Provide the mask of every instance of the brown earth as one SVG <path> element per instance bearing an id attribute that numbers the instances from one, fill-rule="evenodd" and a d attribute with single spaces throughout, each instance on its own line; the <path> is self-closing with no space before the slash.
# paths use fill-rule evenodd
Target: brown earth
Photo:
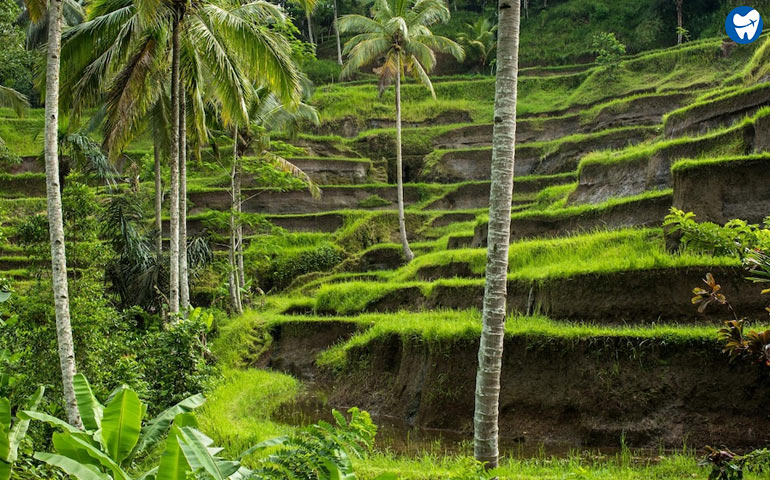
<path id="1" fill-rule="evenodd" d="M 760 224 L 770 213 L 770 156 L 762 158 L 732 161 L 677 170 L 673 173 L 674 193 L 673 205 L 682 211 L 695 213 L 697 221 L 707 221 L 723 224 L 733 219 L 742 219 L 755 224 Z"/>

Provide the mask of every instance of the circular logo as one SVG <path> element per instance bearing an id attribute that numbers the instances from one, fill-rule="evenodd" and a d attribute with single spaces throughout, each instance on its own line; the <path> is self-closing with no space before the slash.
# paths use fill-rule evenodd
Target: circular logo
<path id="1" fill-rule="evenodd" d="M 759 12 L 755 8 L 744 6 L 733 9 L 728 15 L 725 24 L 726 34 L 735 42 L 741 44 L 748 44 L 754 42 L 761 35 L 763 28 L 763 21 Z"/>

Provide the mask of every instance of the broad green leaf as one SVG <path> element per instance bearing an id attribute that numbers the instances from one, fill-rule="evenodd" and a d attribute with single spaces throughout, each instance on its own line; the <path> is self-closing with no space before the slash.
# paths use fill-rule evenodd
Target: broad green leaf
<path id="1" fill-rule="evenodd" d="M 90 465 L 85 465 L 78 462 L 65 456 L 47 453 L 36 453 L 33 458 L 59 468 L 69 475 L 80 480 L 112 480 L 110 476 L 99 471 L 94 467 Z"/>
<path id="2" fill-rule="evenodd" d="M 71 435 L 67 433 L 55 432 L 52 437 L 52 441 L 55 449 L 58 453 L 69 458 L 84 464 L 92 465 L 98 469 L 100 464 L 98 460 L 89 453 L 87 448 L 80 443 L 73 440 Z"/>
<path id="3" fill-rule="evenodd" d="M 11 409 L 9 400 L 6 398 L 0 398 L 0 460 L 9 461 L 9 456 L 11 449 L 10 439 L 11 419 Z"/>
<path id="4" fill-rule="evenodd" d="M 238 458 L 240 460 L 258 451 L 268 448 L 285 444 L 289 438 L 288 436 L 282 436 L 266 440 L 255 445 L 243 452 L 241 454 Z"/>
<path id="5" fill-rule="evenodd" d="M 114 396 L 104 409 L 101 425 L 101 441 L 104 449 L 113 460 L 120 463 L 130 455 L 140 436 L 142 415 L 142 405 L 136 392 L 128 388 L 121 388 Z"/>
<path id="6" fill-rule="evenodd" d="M 189 412 L 201 406 L 205 401 L 203 395 L 197 394 L 186 399 L 162 412 L 146 425 L 142 430 L 141 437 L 130 457 L 133 458 L 138 454 L 146 451 L 150 449 L 161 440 L 171 424 L 176 419 L 178 415 Z"/>
<path id="7" fill-rule="evenodd" d="M 57 427 L 67 432 L 76 434 L 82 432 L 78 429 L 74 427 L 62 420 L 47 414 L 30 410 L 26 410 L 18 415 L 20 419 L 31 419 L 41 421 L 47 423 L 53 427 Z"/>
<path id="8" fill-rule="evenodd" d="M 10 450 L 7 459 L 10 463 L 14 463 L 18 457 L 18 449 L 21 442 L 26 435 L 31 421 L 28 419 L 17 418 L 17 420 L 10 431 L 9 438 L 9 442 Z M 41 386 L 33 396 L 29 400 L 27 406 L 28 409 L 33 411 L 37 409 L 43 396 L 45 389 Z"/>
<path id="9" fill-rule="evenodd" d="M 83 374 L 76 374 L 73 379 L 74 390 L 78 407 L 84 427 L 90 431 L 95 431 L 101 428 L 101 423 L 103 412 L 103 407 L 95 397 L 89 384 L 86 378 Z"/>
<path id="10" fill-rule="evenodd" d="M 119 464 L 98 448 L 88 441 L 79 436 L 64 432 L 58 440 L 60 445 L 66 445 L 67 451 L 78 450 L 82 450 L 104 467 L 108 469 L 112 472 L 112 478 L 115 480 L 130 480 L 130 478 L 122 469 Z"/>
<path id="11" fill-rule="evenodd" d="M 156 478 L 156 480 L 185 480 L 190 469 L 187 461 L 181 449 L 178 437 L 179 431 L 179 427 L 174 424 L 166 440 L 166 447 L 161 457 Z"/>
<path id="12" fill-rule="evenodd" d="M 11 475 L 12 469 L 12 464 L 0 460 L 0 480 L 9 480 Z"/>
<path id="13" fill-rule="evenodd" d="M 0 303 L 2 303 L 6 301 L 10 298 L 11 294 L 10 292 L 2 291 L 0 291 Z"/>
<path id="14" fill-rule="evenodd" d="M 199 431 L 191 427 L 184 427 L 179 429 L 178 436 L 180 446 L 189 465 L 194 472 L 205 472 L 208 476 L 214 480 L 224 480 L 237 471 L 239 467 L 239 462 L 225 461 L 214 456 L 209 448 L 211 445 L 211 440 Z"/>

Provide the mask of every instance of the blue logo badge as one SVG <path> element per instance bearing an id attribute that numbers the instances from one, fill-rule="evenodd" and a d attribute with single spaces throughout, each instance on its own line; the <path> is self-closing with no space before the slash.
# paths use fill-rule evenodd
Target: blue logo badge
<path id="1" fill-rule="evenodd" d="M 741 6 L 734 9 L 728 14 L 725 25 L 727 35 L 735 42 L 741 44 L 748 44 L 754 42 L 761 35 L 763 28 L 763 21 L 759 12 L 754 8 L 745 6 Z"/>

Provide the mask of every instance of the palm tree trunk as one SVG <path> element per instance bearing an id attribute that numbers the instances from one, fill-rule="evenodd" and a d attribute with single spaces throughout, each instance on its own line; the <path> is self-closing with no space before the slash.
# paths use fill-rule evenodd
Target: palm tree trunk
<path id="1" fill-rule="evenodd" d="M 683 34 L 682 30 L 683 26 L 683 0 L 676 0 L 677 16 L 677 23 L 678 27 L 677 36 L 677 44 L 681 46 L 683 39 Z"/>
<path id="2" fill-rule="evenodd" d="M 63 225 L 61 195 L 59 178 L 58 147 L 59 88 L 62 17 L 62 0 L 51 0 L 49 4 L 48 17 L 49 24 L 46 75 L 45 120 L 45 159 L 47 199 L 52 267 L 52 276 L 58 349 L 61 370 L 66 413 L 69 423 L 78 428 L 83 428 L 76 401 L 73 383 L 76 368 L 70 316 L 64 231 Z"/>
<path id="3" fill-rule="evenodd" d="M 402 143 L 401 108 L 401 62 L 400 55 L 396 55 L 397 59 L 396 86 L 396 133 L 397 177 L 397 192 L 398 214 L 399 228 L 401 241 L 405 258 L 409 262 L 415 257 L 409 246 L 407 236 L 405 221 L 403 188 Z"/>
<path id="4" fill-rule="evenodd" d="M 233 311 L 237 314 L 242 313 L 242 306 L 240 292 L 240 285 L 236 258 L 235 257 L 237 249 L 236 232 L 237 231 L 235 215 L 238 207 L 238 203 L 236 181 L 238 157 L 237 140 L 237 127 L 234 127 L 233 144 L 233 157 L 230 175 L 231 185 L 231 201 L 229 258 L 230 268 L 230 286 L 231 304 Z"/>
<path id="5" fill-rule="evenodd" d="M 245 287 L 245 280 L 244 259 L 243 252 L 244 248 L 243 243 L 243 224 L 240 220 L 237 225 L 237 252 L 237 266 L 238 278 L 240 287 Z M 242 213 L 242 195 L 241 191 L 242 183 L 242 169 L 239 163 L 236 170 L 236 181 L 235 185 L 236 189 L 236 197 L 237 205 L 236 210 L 239 215 Z"/>
<path id="6" fill-rule="evenodd" d="M 308 30 L 308 34 L 309 42 L 314 44 L 316 43 L 314 37 L 312 25 L 311 12 L 308 10 L 306 10 L 306 17 Z"/>
<path id="7" fill-rule="evenodd" d="M 500 387 L 506 310 L 508 257 L 510 236 L 511 208 L 514 170 L 520 11 L 520 0 L 499 0 L 499 37 L 498 44 L 493 143 L 486 279 L 483 307 L 483 327 L 480 341 L 475 399 L 474 430 L 474 450 L 476 459 L 485 463 L 487 468 L 497 468 L 499 455 L 498 440 L 498 422 Z"/>
<path id="8" fill-rule="evenodd" d="M 341 41 L 339 32 L 338 27 L 338 17 L 337 0 L 334 0 L 333 6 L 334 20 L 334 28 L 336 40 L 337 54 L 337 60 L 339 65 L 342 66 L 343 64 L 342 50 L 341 45 Z"/>
<path id="9" fill-rule="evenodd" d="M 186 138 L 186 100 L 181 88 L 180 90 L 180 110 L 179 151 L 180 173 L 180 221 L 179 254 L 180 300 L 182 312 L 186 312 L 190 306 L 189 279 L 187 245 L 187 172 L 186 165 L 187 161 Z"/>
<path id="10" fill-rule="evenodd" d="M 180 30 L 179 19 L 174 22 L 172 37 L 172 73 L 171 84 L 172 119 L 170 145 L 171 178 L 170 183 L 171 192 L 170 199 L 170 253 L 169 310 L 171 315 L 179 314 L 179 288 L 180 284 L 179 273 L 179 248 L 180 222 L 179 213 L 180 209 L 179 158 L 179 133 L 180 125 L 179 112 L 180 90 L 179 67 L 179 58 L 180 54 L 179 37 Z"/>
<path id="11" fill-rule="evenodd" d="M 153 144 L 154 157 L 155 203 L 155 221 L 157 233 L 156 244 L 156 248 L 158 253 L 162 252 L 162 195 L 163 197 L 162 186 L 161 161 L 160 149 L 157 138 Z"/>

